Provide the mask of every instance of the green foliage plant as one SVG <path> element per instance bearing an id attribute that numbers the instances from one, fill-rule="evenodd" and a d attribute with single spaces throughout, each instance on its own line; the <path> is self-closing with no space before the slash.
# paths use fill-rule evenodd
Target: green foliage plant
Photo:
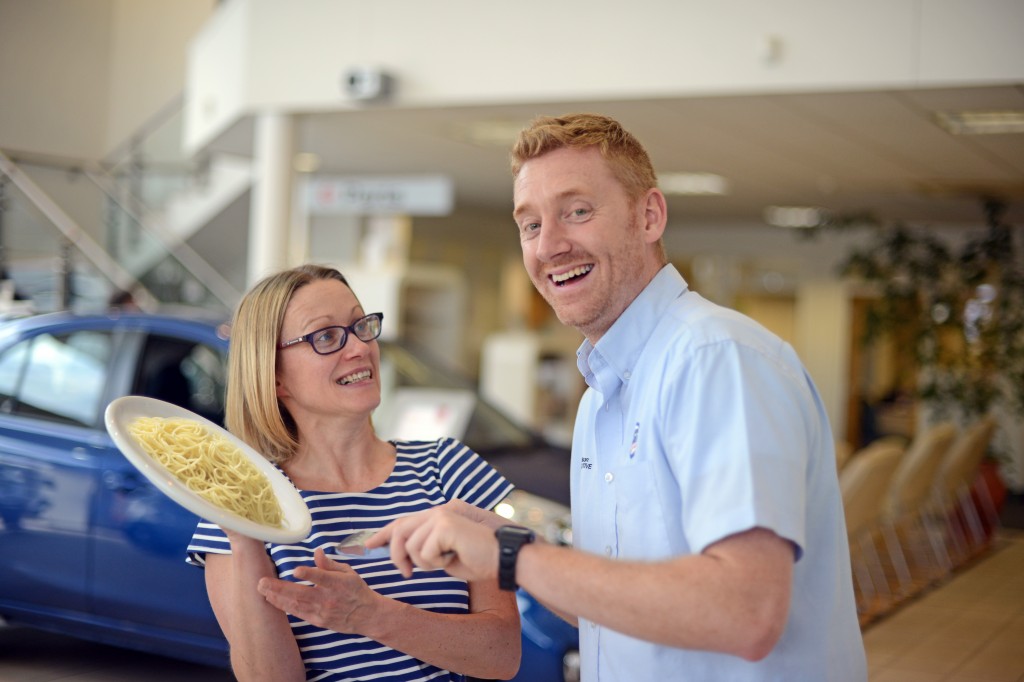
<path id="1" fill-rule="evenodd" d="M 985 202 L 987 228 L 969 236 L 957 249 L 926 229 L 914 229 L 904 224 L 876 225 L 872 242 L 850 252 L 841 266 L 841 273 L 874 284 L 880 293 L 868 306 L 864 341 L 869 344 L 888 334 L 909 360 L 901 369 L 905 372 L 917 371 L 916 380 L 903 382 L 934 409 L 936 417 L 954 413 L 968 420 L 986 413 L 999 402 L 1024 417 L 1024 250 L 1020 233 L 1001 219 L 1005 207 L 997 201 Z"/>

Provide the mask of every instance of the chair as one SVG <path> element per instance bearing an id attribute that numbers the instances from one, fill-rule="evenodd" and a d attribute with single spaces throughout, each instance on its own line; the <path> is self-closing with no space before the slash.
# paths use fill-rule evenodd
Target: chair
<path id="1" fill-rule="evenodd" d="M 835 450 L 837 471 L 841 470 L 848 463 L 849 459 L 853 452 L 853 447 L 847 440 L 835 441 Z"/>
<path id="2" fill-rule="evenodd" d="M 900 575 L 902 587 L 906 590 L 911 586 L 911 572 L 908 568 L 899 538 L 901 531 L 912 539 L 916 536 L 925 540 L 925 544 L 930 545 L 936 567 L 943 573 L 949 568 L 949 558 L 940 539 L 928 531 L 920 519 L 935 484 L 937 474 L 949 447 L 957 435 L 957 429 L 952 423 L 943 422 L 919 431 L 910 444 L 894 472 L 884 501 L 883 522 L 890 548 L 890 555 Z M 934 572 L 931 560 L 922 557 L 918 551 L 919 563 L 926 576 Z M 913 548 L 920 546 L 915 541 Z"/>
<path id="3" fill-rule="evenodd" d="M 961 560 L 969 557 L 972 549 L 984 543 L 985 538 L 977 508 L 971 499 L 970 493 L 980 465 L 995 431 L 996 419 L 990 415 L 979 419 L 967 427 L 951 444 L 938 472 L 934 491 L 935 501 L 945 518 L 947 543 L 952 545 L 956 554 Z M 965 531 L 957 521 L 959 517 L 964 519 Z M 991 516 L 995 516 L 994 510 L 988 510 Z"/>
<path id="4" fill-rule="evenodd" d="M 849 461 L 839 474 L 839 481 L 854 573 L 864 599 L 859 605 L 859 610 L 863 612 L 870 608 L 870 603 L 881 591 L 890 594 L 887 581 L 876 550 L 874 536 L 883 514 L 885 499 L 891 479 L 903 453 L 903 447 L 892 440 L 886 439 L 872 443 L 850 457 Z"/>

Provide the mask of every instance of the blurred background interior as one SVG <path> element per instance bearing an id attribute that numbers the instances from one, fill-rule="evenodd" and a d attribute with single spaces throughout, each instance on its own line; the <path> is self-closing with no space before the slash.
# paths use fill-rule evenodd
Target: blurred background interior
<path id="1" fill-rule="evenodd" d="M 364 308 L 385 311 L 385 339 L 413 343 L 473 383 L 485 399 L 555 444 L 567 445 L 582 384 L 574 365 L 578 336 L 558 323 L 523 273 L 511 210 L 507 149 L 518 130 L 536 115 L 589 110 L 616 116 L 647 145 L 669 201 L 668 255 L 697 291 L 758 320 L 795 346 L 820 389 L 833 425 L 863 625 L 871 628 L 1004 545 L 1024 523 L 1024 45 L 1024 4 L 1017 0 L 893 0 L 843 4 L 796 0 L 699 2 L 647 0 L 631 3 L 522 1 L 500 6 L 469 2 L 201 0 L 0 0 L 0 311 L 9 318 L 57 310 L 104 311 L 125 291 L 142 311 L 204 309 L 228 316 L 245 288 L 265 272 L 309 260 L 338 266 L 363 296 Z"/>

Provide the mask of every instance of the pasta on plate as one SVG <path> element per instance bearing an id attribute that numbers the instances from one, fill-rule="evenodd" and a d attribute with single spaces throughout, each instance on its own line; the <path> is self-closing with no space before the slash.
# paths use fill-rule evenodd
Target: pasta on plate
<path id="1" fill-rule="evenodd" d="M 283 512 L 267 476 L 254 465 L 234 443 L 220 435 L 212 432 L 199 422 L 184 418 L 138 417 L 131 422 L 127 430 L 145 451 L 191 490 L 211 503 L 256 523 L 281 528 L 283 521 Z"/>

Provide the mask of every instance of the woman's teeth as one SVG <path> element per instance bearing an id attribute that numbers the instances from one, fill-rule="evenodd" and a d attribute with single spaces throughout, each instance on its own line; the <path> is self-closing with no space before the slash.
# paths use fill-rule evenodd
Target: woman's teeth
<path id="1" fill-rule="evenodd" d="M 363 370 L 343 377 L 336 382 L 340 385 L 345 385 L 370 378 L 372 375 L 370 370 Z"/>
<path id="2" fill-rule="evenodd" d="M 561 284 L 569 280 L 589 273 L 593 267 L 592 265 L 586 265 L 577 267 L 564 273 L 551 275 L 552 281 L 556 284 Z"/>

